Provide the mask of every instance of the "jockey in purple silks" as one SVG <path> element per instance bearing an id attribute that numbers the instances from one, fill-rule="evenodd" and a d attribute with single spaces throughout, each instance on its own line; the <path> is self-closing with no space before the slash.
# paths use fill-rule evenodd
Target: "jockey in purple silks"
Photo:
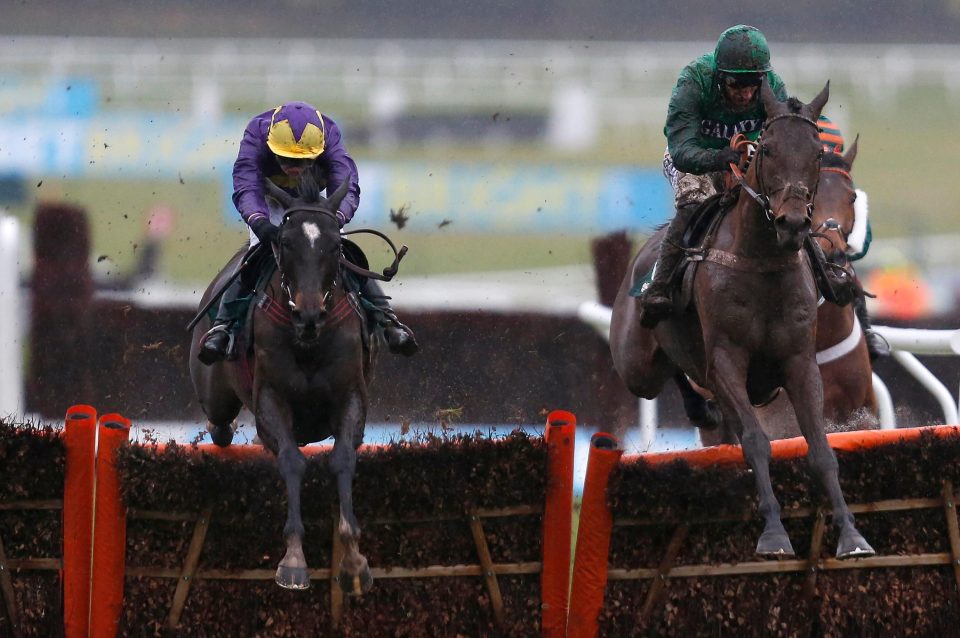
<path id="1" fill-rule="evenodd" d="M 234 192 L 232 198 L 241 216 L 251 230 L 251 246 L 259 242 L 269 244 L 276 240 L 284 211 L 278 204 L 266 199 L 263 183 L 265 177 L 294 196 L 301 173 L 313 171 L 320 187 L 330 194 L 348 180 L 350 185 L 336 213 L 341 227 L 351 220 L 359 204 L 360 190 L 356 164 L 343 145 L 340 129 L 334 121 L 307 103 L 293 101 L 253 117 L 245 129 L 233 170 Z M 237 277 L 222 294 L 214 325 L 203 338 L 198 358 L 208 365 L 227 358 L 233 338 L 232 330 L 238 319 L 235 300 L 250 294 L 260 268 L 254 267 L 251 274 Z M 378 284 L 369 278 L 359 293 L 377 308 L 370 313 L 375 322 L 383 326 L 384 336 L 391 351 L 409 356 L 420 348 L 412 331 L 399 321 Z"/>

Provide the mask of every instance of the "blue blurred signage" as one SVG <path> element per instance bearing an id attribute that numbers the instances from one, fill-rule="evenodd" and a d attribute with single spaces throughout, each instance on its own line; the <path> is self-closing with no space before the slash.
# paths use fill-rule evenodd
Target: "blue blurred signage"
<path id="1" fill-rule="evenodd" d="M 606 232 L 621 229 L 648 230 L 665 220 L 672 209 L 670 187 L 657 169 L 591 164 L 535 164 L 516 162 L 480 163 L 372 162 L 360 160 L 362 197 L 356 221 L 377 226 L 387 223 L 390 209 L 406 207 L 411 231 L 429 232 L 448 220 L 458 232 L 555 233 Z M 214 123 L 170 115 L 73 116 L 27 115 L 21 114 L 0 117 L 0 173 L 76 178 L 201 179 L 221 180 L 224 191 L 224 218 L 235 222 L 239 218 L 230 200 L 232 185 L 230 174 L 245 120 L 230 117 Z M 58 107 L 77 111 L 83 110 L 90 96 L 78 95 L 78 101 Z"/>

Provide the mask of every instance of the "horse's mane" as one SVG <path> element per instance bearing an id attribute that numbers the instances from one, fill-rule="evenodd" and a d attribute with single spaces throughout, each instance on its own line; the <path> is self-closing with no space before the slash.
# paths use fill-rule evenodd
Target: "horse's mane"
<path id="1" fill-rule="evenodd" d="M 835 152 L 825 152 L 823 157 L 821 166 L 824 168 L 837 168 L 850 171 L 851 167 L 848 165 L 843 156 Z"/>
<path id="2" fill-rule="evenodd" d="M 798 98 L 790 96 L 785 103 L 790 113 L 800 114 L 805 105 Z"/>
<path id="3" fill-rule="evenodd" d="M 313 170 L 306 170 L 300 176 L 298 186 L 299 197 L 305 202 L 310 203 L 318 203 L 323 201 L 320 191 L 320 187 Z"/>

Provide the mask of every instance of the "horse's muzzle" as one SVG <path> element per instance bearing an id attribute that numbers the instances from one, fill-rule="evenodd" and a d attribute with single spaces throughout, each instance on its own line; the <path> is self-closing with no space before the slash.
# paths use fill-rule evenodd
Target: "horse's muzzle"
<path id="1" fill-rule="evenodd" d="M 774 220 L 774 227 L 776 231 L 778 247 L 789 250 L 799 250 L 810 231 L 811 227 L 811 221 L 805 210 L 800 213 L 790 213 L 778 215 Z"/>
<path id="2" fill-rule="evenodd" d="M 325 323 L 327 315 L 326 309 L 312 312 L 306 312 L 296 309 L 291 312 L 291 319 L 295 334 L 297 340 L 304 343 L 310 343 L 315 341 L 319 338 L 321 329 Z"/>

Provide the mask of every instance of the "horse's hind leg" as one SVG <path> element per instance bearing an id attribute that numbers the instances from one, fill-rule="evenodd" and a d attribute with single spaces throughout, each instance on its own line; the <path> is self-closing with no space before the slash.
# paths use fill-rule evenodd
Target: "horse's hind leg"
<path id="1" fill-rule="evenodd" d="M 344 592 L 354 595 L 359 595 L 369 590 L 373 581 L 367 560 L 359 551 L 358 544 L 361 530 L 353 508 L 352 493 L 357 457 L 357 449 L 362 442 L 366 411 L 364 398 L 358 393 L 351 397 L 341 417 L 341 426 L 334 445 L 330 460 L 330 468 L 336 478 L 340 507 L 339 532 L 344 550 L 340 565 L 341 571 L 339 582 Z"/>
<path id="2" fill-rule="evenodd" d="M 857 558 L 872 556 L 875 552 L 855 527 L 854 519 L 845 502 L 838 479 L 838 464 L 834 453 L 827 440 L 822 421 L 822 380 L 815 362 L 797 358 L 786 366 L 787 390 L 794 408 L 799 426 L 808 446 L 808 461 L 813 472 L 817 476 L 830 498 L 833 515 L 833 523 L 839 533 L 838 545 L 836 555 L 838 559 Z"/>
<path id="3" fill-rule="evenodd" d="M 720 351 L 718 347 L 711 368 L 711 380 L 725 423 L 739 423 L 741 427 L 740 435 L 743 454 L 753 472 L 759 495 L 759 512 L 764 519 L 764 529 L 758 541 L 756 551 L 757 555 L 781 558 L 794 557 L 795 553 L 780 516 L 781 508 L 774 494 L 770 476 L 769 465 L 772 453 L 769 439 L 763 431 L 746 391 L 746 362 L 740 352 Z"/>

